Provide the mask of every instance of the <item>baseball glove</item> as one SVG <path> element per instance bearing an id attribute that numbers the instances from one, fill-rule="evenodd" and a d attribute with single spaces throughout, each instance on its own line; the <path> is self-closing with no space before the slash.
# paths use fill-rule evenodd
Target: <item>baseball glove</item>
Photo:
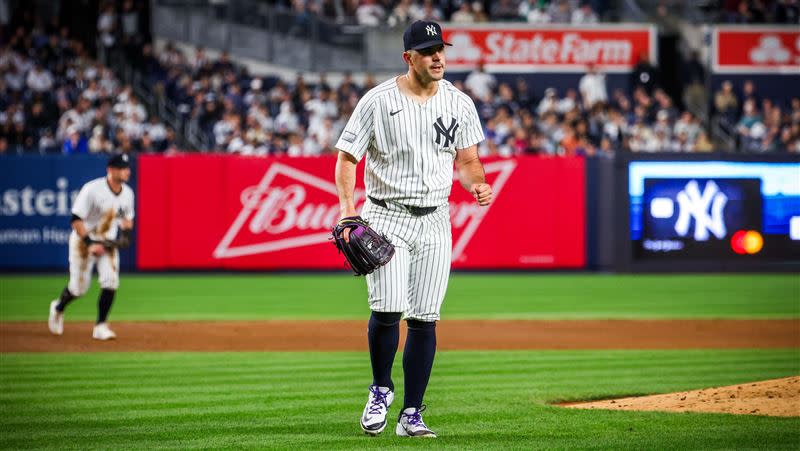
<path id="1" fill-rule="evenodd" d="M 116 248 L 119 249 L 128 248 L 130 245 L 130 230 L 121 230 L 117 239 L 93 239 L 88 237 L 83 240 L 88 245 L 94 244 L 98 244 L 102 245 L 105 249 L 112 249 Z"/>
<path id="2" fill-rule="evenodd" d="M 339 252 L 344 254 L 347 261 L 357 276 L 369 274 L 389 262 L 395 253 L 395 249 L 387 237 L 370 228 L 368 223 L 359 216 L 342 218 L 332 230 L 332 239 Z M 343 232 L 349 228 L 349 242 L 344 241 Z"/>

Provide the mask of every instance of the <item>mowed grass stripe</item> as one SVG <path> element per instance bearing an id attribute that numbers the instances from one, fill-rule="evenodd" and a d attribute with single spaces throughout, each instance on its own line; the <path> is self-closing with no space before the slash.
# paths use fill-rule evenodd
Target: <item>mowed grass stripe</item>
<path id="1" fill-rule="evenodd" d="M 369 361 L 364 353 L 174 353 L 167 356 L 160 354 L 0 354 L 0 448 L 73 448 L 168 449 L 251 447 L 345 449 L 425 446 L 399 439 L 390 434 L 371 440 L 358 434 L 357 418 L 366 398 L 365 388 L 369 381 Z M 791 449 L 800 439 L 800 420 L 719 415 L 685 415 L 627 412 L 572 411 L 547 405 L 547 401 L 596 398 L 689 389 L 781 377 L 800 373 L 800 357 L 796 349 L 778 350 L 618 351 L 579 351 L 439 352 L 426 401 L 431 407 L 426 419 L 442 435 L 435 445 L 444 449 L 661 448 L 734 448 Z M 395 382 L 402 397 L 402 378 L 399 370 Z"/>
<path id="2" fill-rule="evenodd" d="M 497 274 L 455 273 L 451 278 L 443 312 L 444 318 L 527 319 L 660 318 L 800 318 L 800 278 L 792 274 L 607 275 L 597 274 Z M 112 320 L 245 320 L 268 319 L 366 319 L 369 313 L 364 280 L 343 274 L 241 275 L 220 274 L 202 275 L 175 275 L 123 274 L 121 287 L 112 312 Z M 49 302 L 59 294 L 66 282 L 65 276 L 39 275 L 0 275 L 0 321 L 41 321 L 46 318 Z M 95 318 L 98 289 L 96 283 L 85 297 L 74 302 L 67 312 L 66 321 L 91 320 Z"/>

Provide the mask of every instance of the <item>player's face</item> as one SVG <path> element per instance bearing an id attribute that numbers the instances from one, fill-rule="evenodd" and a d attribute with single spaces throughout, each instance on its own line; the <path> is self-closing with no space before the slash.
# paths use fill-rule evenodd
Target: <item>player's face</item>
<path id="1" fill-rule="evenodd" d="M 422 80 L 429 80 L 436 81 L 441 80 L 444 76 L 445 66 L 444 44 L 431 47 L 412 52 L 412 61 L 415 70 Z"/>
<path id="2" fill-rule="evenodd" d="M 128 182 L 131 174 L 131 168 L 111 168 L 111 175 L 113 179 L 117 182 Z"/>

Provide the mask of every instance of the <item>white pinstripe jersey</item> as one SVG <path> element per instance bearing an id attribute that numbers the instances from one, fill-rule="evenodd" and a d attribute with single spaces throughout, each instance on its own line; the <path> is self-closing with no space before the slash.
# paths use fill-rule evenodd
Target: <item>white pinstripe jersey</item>
<path id="1" fill-rule="evenodd" d="M 397 84 L 397 77 L 393 77 L 370 90 L 361 98 L 336 145 L 338 149 L 351 154 L 358 160 L 367 155 L 365 174 L 366 194 L 376 198 L 413 206 L 440 206 L 447 203 L 452 185 L 453 164 L 457 149 L 464 149 L 480 142 L 485 138 L 473 100 L 445 80 L 439 80 L 437 93 L 421 104 L 401 93 Z"/>
<path id="2" fill-rule="evenodd" d="M 112 239 L 116 238 L 120 220 L 125 219 L 133 220 L 134 216 L 134 194 L 129 185 L 123 183 L 120 193 L 114 193 L 111 189 L 105 176 L 86 183 L 81 189 L 73 204 L 72 213 L 83 220 L 87 230 L 96 238 L 101 229 L 107 230 L 101 234 L 103 238 Z M 73 229 L 72 234 L 77 234 Z"/>

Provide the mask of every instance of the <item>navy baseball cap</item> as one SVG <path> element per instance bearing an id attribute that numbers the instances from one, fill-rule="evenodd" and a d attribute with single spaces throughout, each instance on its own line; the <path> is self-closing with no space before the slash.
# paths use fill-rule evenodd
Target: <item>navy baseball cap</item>
<path id="1" fill-rule="evenodd" d="M 451 46 L 452 44 L 443 41 L 441 26 L 437 23 L 432 21 L 418 20 L 409 25 L 406 29 L 403 36 L 404 46 L 404 50 L 418 50 L 439 45 L 444 45 Z"/>
<path id="2" fill-rule="evenodd" d="M 121 169 L 130 167 L 130 158 L 127 154 L 121 153 L 123 154 L 114 154 L 109 158 L 107 166 L 109 167 Z"/>

